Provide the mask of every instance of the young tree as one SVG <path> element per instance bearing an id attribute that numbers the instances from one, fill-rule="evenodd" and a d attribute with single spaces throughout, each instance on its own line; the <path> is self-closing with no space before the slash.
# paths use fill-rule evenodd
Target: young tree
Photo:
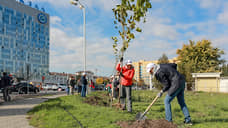
<path id="1" fill-rule="evenodd" d="M 137 32 L 141 32 L 142 30 L 138 27 L 137 27 L 136 23 L 140 22 L 143 17 L 145 23 L 146 20 L 145 19 L 146 13 L 150 7 L 151 9 L 152 7 L 150 0 L 121 0 L 121 3 L 114 8 L 112 9 L 115 17 L 114 24 L 115 24 L 115 28 L 118 29 L 118 32 L 120 36 L 119 38 L 117 37 L 112 37 L 112 38 L 114 41 L 113 47 L 114 49 L 114 53 L 116 56 L 117 57 L 123 57 L 124 53 L 127 49 L 131 40 L 135 38 L 134 32 L 137 31 Z M 120 47 L 118 47 L 118 45 L 120 41 L 119 40 L 123 41 L 122 42 L 122 46 Z"/>
<path id="2" fill-rule="evenodd" d="M 221 59 L 220 58 L 223 53 L 224 55 L 224 51 L 219 49 L 220 48 L 215 48 L 212 46 L 210 41 L 206 40 L 198 41 L 196 44 L 195 42 L 190 40 L 188 45 L 183 45 L 182 49 L 178 49 L 177 51 L 178 57 L 178 61 L 179 59 L 180 63 L 178 63 L 178 68 L 181 73 L 185 75 L 186 79 L 186 81 L 190 82 L 193 80 L 191 74 L 192 73 L 211 72 L 218 72 L 219 70 L 219 65 L 223 63 L 225 61 Z"/>
<path id="3" fill-rule="evenodd" d="M 165 53 L 161 54 L 163 55 L 158 59 L 158 64 L 170 63 L 169 62 L 168 58 Z"/>

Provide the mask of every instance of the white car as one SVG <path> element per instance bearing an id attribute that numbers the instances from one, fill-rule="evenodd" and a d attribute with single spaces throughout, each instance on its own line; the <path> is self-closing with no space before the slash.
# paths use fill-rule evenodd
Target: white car
<path id="1" fill-rule="evenodd" d="M 52 90 L 58 90 L 58 88 L 59 88 L 57 84 L 53 84 L 52 86 Z"/>
<path id="2" fill-rule="evenodd" d="M 52 85 L 50 84 L 46 84 L 41 87 L 45 90 L 52 90 Z"/>
<path id="3" fill-rule="evenodd" d="M 65 84 L 58 84 L 58 90 L 63 91 L 67 89 L 67 85 Z"/>

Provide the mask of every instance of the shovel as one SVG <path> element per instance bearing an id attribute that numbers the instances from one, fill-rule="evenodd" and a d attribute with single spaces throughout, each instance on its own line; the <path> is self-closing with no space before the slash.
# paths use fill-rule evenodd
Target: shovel
<path id="1" fill-rule="evenodd" d="M 156 96 L 154 100 L 152 102 L 147 108 L 143 114 L 141 113 L 137 113 L 136 118 L 136 120 L 144 120 L 148 117 L 145 116 L 154 103 L 158 98 L 158 96 Z"/>

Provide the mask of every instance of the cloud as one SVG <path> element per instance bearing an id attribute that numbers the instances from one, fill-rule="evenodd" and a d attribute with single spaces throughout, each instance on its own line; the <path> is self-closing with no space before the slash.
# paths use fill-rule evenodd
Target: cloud
<path id="1" fill-rule="evenodd" d="M 59 25 L 61 23 L 62 19 L 60 17 L 56 16 L 51 16 L 50 19 L 50 24 L 54 25 L 55 24 Z"/>
<path id="2" fill-rule="evenodd" d="M 211 9 L 215 8 L 215 9 L 219 8 L 222 4 L 222 1 L 224 0 L 195 0 L 195 1 L 200 3 L 200 7 L 203 8 L 207 9 Z"/>
<path id="3" fill-rule="evenodd" d="M 223 24 L 228 25 L 228 10 L 227 6 L 228 8 L 228 4 L 227 2 L 224 6 L 224 8 L 223 12 L 219 14 L 217 19 L 218 19 L 219 22 Z"/>

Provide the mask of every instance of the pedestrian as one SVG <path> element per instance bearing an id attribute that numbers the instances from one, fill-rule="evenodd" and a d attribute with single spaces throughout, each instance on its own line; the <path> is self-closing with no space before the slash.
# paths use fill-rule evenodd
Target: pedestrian
<path id="1" fill-rule="evenodd" d="M 113 96 L 116 100 L 118 98 L 119 94 L 119 87 L 120 81 L 119 83 L 120 79 L 119 75 L 115 75 L 114 77 L 113 75 L 113 80 L 112 81 L 114 86 L 113 91 Z M 117 74 L 119 74 L 118 72 Z"/>
<path id="2" fill-rule="evenodd" d="M 86 74 L 84 71 L 81 78 L 81 81 L 82 86 L 81 95 L 82 97 L 86 97 L 86 93 L 87 83 L 88 83 L 86 78 Z"/>
<path id="3" fill-rule="evenodd" d="M 2 89 L 3 93 L 4 102 L 5 100 L 6 102 L 11 100 L 11 97 L 9 95 L 9 89 L 8 88 L 11 84 L 11 79 L 7 74 L 6 72 L 3 72 L 3 76 L 1 78 L 1 83 L 3 90 Z"/>
<path id="4" fill-rule="evenodd" d="M 81 79 L 80 77 L 77 81 L 77 87 L 78 91 L 77 89 L 78 93 L 79 94 L 80 94 L 82 89 Z"/>
<path id="5" fill-rule="evenodd" d="M 175 64 L 160 64 L 149 63 L 146 68 L 147 72 L 148 72 L 160 82 L 162 83 L 163 87 L 163 89 L 156 95 L 159 97 L 161 97 L 163 93 L 167 91 L 168 92 L 166 96 L 164 101 L 165 107 L 165 116 L 167 121 L 172 122 L 171 101 L 176 97 L 180 106 L 185 117 L 184 122 L 186 124 L 192 125 L 191 118 L 186 104 L 184 98 L 185 83 L 185 79 L 183 75 L 178 72 L 176 68 L 178 66 Z"/>
<path id="6" fill-rule="evenodd" d="M 70 84 L 71 78 L 70 76 L 67 80 L 67 90 L 66 88 L 67 95 L 70 95 Z"/>
<path id="7" fill-rule="evenodd" d="M 73 95 L 74 95 L 75 85 L 75 80 L 74 76 L 71 76 L 70 85 L 70 94 Z"/>
<path id="8" fill-rule="evenodd" d="M 126 105 L 125 100 L 127 100 L 127 110 L 128 112 L 132 112 L 132 100 L 131 98 L 133 79 L 135 71 L 131 60 L 127 60 L 125 65 L 122 68 L 121 65 L 122 61 L 123 63 L 123 58 L 121 58 L 119 63 L 117 64 L 116 69 L 116 70 L 120 72 L 121 80 L 121 85 L 119 89 L 120 89 L 120 101 L 122 109 L 124 110 L 126 109 Z"/>

